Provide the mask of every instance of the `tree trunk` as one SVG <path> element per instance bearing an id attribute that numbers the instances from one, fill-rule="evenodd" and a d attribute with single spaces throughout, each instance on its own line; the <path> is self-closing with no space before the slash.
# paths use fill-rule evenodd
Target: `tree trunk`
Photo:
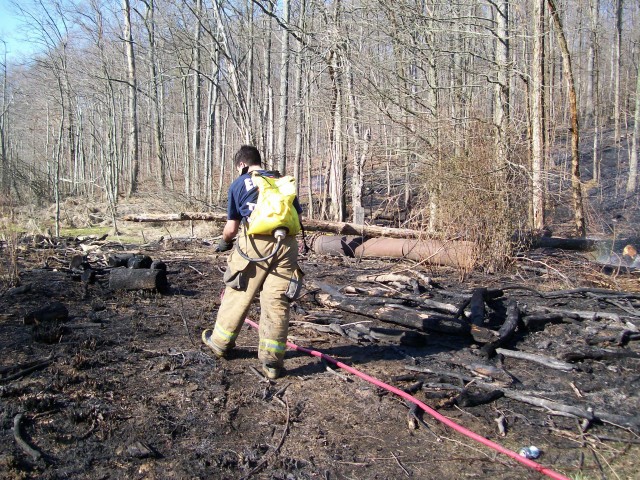
<path id="1" fill-rule="evenodd" d="M 634 125 L 631 148 L 629 167 L 629 173 L 626 190 L 628 194 L 633 194 L 636 190 L 637 186 L 638 168 L 638 152 L 640 128 L 640 63 L 638 63 L 637 78 L 634 119 Z"/>
<path id="2" fill-rule="evenodd" d="M 301 170 L 302 168 L 302 159 L 305 123 L 304 109 L 303 100 L 305 96 L 303 88 L 304 52 L 304 46 L 299 37 L 295 42 L 296 48 L 296 58 L 294 85 L 295 96 L 296 100 L 295 107 L 295 138 L 294 165 L 293 176 L 298 179 L 297 186 L 299 191 L 302 178 Z M 303 31 L 305 26 L 306 4 L 306 0 L 302 0 L 299 13 L 298 26 L 299 31 Z M 311 188 L 310 179 L 308 179 L 309 185 L 309 189 Z"/>
<path id="3" fill-rule="evenodd" d="M 233 54 L 231 49 L 227 32 L 227 26 L 223 20 L 222 15 L 223 8 L 222 0 L 215 0 L 215 4 L 212 9 L 215 17 L 217 29 L 219 37 L 218 45 L 221 50 L 221 54 L 225 56 L 225 61 L 229 76 L 229 82 L 237 108 L 238 122 L 244 143 L 255 144 L 255 136 L 251 126 L 250 117 L 250 113 L 247 108 L 246 99 L 242 89 L 238 71 L 237 60 Z"/>
<path id="4" fill-rule="evenodd" d="M 273 100 L 273 90 L 271 69 L 272 32 L 272 15 L 268 15 L 264 21 L 264 25 L 267 31 L 264 38 L 265 44 L 264 50 L 263 73 L 262 82 L 264 86 L 262 112 L 262 126 L 261 130 L 262 134 L 263 153 L 266 169 L 272 169 L 272 161 L 274 154 L 274 132 L 273 111 L 274 107 Z M 273 0 L 268 0 L 268 6 L 269 12 L 273 12 L 275 7 Z"/>
<path id="5" fill-rule="evenodd" d="M 7 66 L 6 43 L 3 59 L 2 101 L 0 108 L 0 194 L 4 195 L 8 195 L 9 191 L 9 161 L 7 157 L 7 119 L 8 115 L 7 92 Z"/>
<path id="6" fill-rule="evenodd" d="M 278 166 L 277 170 L 284 175 L 287 167 L 286 149 L 287 139 L 288 110 L 289 74 L 290 57 L 289 50 L 289 34 L 286 28 L 282 28 L 281 33 L 282 37 L 281 46 L 280 83 L 279 100 L 278 145 L 277 149 L 278 161 Z M 282 10 L 283 14 L 283 23 L 288 29 L 290 20 L 290 4 L 289 0 L 283 0 Z"/>
<path id="7" fill-rule="evenodd" d="M 181 105 L 182 109 L 183 129 L 183 139 L 184 137 L 183 154 L 184 161 L 183 165 L 184 185 L 184 193 L 188 196 L 191 192 L 191 170 L 192 172 L 191 164 L 192 162 L 190 144 L 190 128 L 189 99 L 188 76 L 184 71 L 182 74 L 181 85 L 182 100 Z"/>
<path id="8" fill-rule="evenodd" d="M 149 52 L 150 56 L 149 63 L 150 73 L 152 82 L 151 99 L 153 107 L 153 133 L 156 159 L 160 184 L 163 189 L 166 185 L 166 158 L 162 122 L 162 112 L 160 106 L 160 95 L 161 83 L 158 72 L 158 63 L 155 30 L 155 0 L 149 0 L 147 4 L 147 9 L 145 19 L 145 23 L 147 30 L 149 45 Z"/>
<path id="9" fill-rule="evenodd" d="M 599 20 L 599 16 L 600 0 L 589 0 L 589 15 L 590 19 L 589 40 L 589 44 L 587 56 L 587 82 L 585 100 L 585 125 L 592 125 L 595 119 L 595 112 L 596 101 L 595 96 L 596 92 L 595 87 L 597 80 L 597 31 Z"/>
<path id="10" fill-rule="evenodd" d="M 509 0 L 500 0 L 495 3 L 496 36 L 495 59 L 497 66 L 497 82 L 495 86 L 494 99 L 494 122 L 496 130 L 496 158 L 497 168 L 502 169 L 507 165 L 508 161 L 509 143 L 508 128 L 510 116 L 509 107 L 509 91 L 510 77 L 509 73 L 510 67 L 509 22 Z"/>
<path id="11" fill-rule="evenodd" d="M 192 132 L 192 164 L 193 174 L 192 191 L 187 193 L 196 194 L 200 191 L 201 186 L 196 181 L 201 178 L 199 170 L 200 169 L 201 147 L 201 118 L 202 97 L 201 88 L 202 84 L 201 79 L 201 28 L 202 0 L 196 0 L 195 12 L 196 18 L 194 27 L 193 50 L 193 83 Z"/>
<path id="12" fill-rule="evenodd" d="M 364 139 L 361 131 L 362 127 L 360 123 L 360 115 L 354 91 L 353 78 L 350 61 L 347 59 L 345 62 L 346 92 L 348 99 L 352 136 L 353 134 L 352 161 L 351 197 L 353 212 L 353 217 L 352 221 L 356 224 L 364 224 L 364 210 L 362 202 L 362 193 L 364 181 L 363 177 L 364 173 L 363 169 L 368 151 L 368 142 L 370 135 L 369 129 L 365 134 Z"/>
<path id="13" fill-rule="evenodd" d="M 563 60 L 563 73 L 565 77 L 567 85 L 571 126 L 571 144 L 572 166 L 571 171 L 573 204 L 574 210 L 574 221 L 575 233 L 582 238 L 586 235 L 586 228 L 583 205 L 580 172 L 579 135 L 579 129 L 577 99 L 570 55 L 561 20 L 557 11 L 554 0 L 547 0 L 551 15 L 555 25 Z"/>
<path id="14" fill-rule="evenodd" d="M 344 183 L 345 171 L 343 152 L 343 73 L 344 63 L 340 44 L 341 0 L 335 0 L 331 17 L 333 24 L 329 26 L 332 36 L 331 41 L 332 45 L 328 55 L 328 71 L 331 83 L 332 95 L 331 107 L 332 123 L 330 137 L 330 155 L 329 186 L 328 193 L 330 197 L 330 217 L 335 221 L 344 221 L 346 212 Z"/>
<path id="15" fill-rule="evenodd" d="M 220 76 L 219 59 L 219 51 L 217 48 L 211 59 L 211 80 L 209 86 L 209 92 L 208 96 L 206 140 L 204 164 L 204 184 L 206 201 L 210 204 L 213 200 L 213 177 L 214 157 L 217 161 L 221 161 L 221 152 L 217 151 L 216 148 L 219 131 L 220 95 L 219 74 Z"/>
<path id="16" fill-rule="evenodd" d="M 614 134 L 615 136 L 614 141 L 616 146 L 619 146 L 620 137 L 621 97 L 620 87 L 621 79 L 621 55 L 622 33 L 622 22 L 623 0 L 615 0 L 615 26 L 614 49 Z"/>
<path id="17" fill-rule="evenodd" d="M 124 40 L 126 45 L 127 67 L 128 91 L 128 154 L 131 167 L 129 181 L 130 179 L 128 194 L 131 195 L 136 192 L 138 185 L 139 163 L 138 129 L 137 112 L 137 85 L 135 61 L 132 32 L 131 29 L 131 9 L 129 0 L 122 0 L 122 5 L 124 17 Z"/>
<path id="18" fill-rule="evenodd" d="M 533 53 L 531 79 L 531 141 L 532 157 L 531 161 L 532 167 L 532 197 L 533 229 L 542 230 L 545 224 L 545 192 L 543 175 L 544 157 L 544 126 L 543 122 L 544 110 L 543 88 L 544 68 L 543 28 L 544 22 L 544 0 L 533 0 Z"/>

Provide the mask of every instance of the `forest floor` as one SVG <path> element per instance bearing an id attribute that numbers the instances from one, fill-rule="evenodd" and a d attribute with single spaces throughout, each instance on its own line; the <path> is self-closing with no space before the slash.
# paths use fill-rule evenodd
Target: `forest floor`
<path id="1" fill-rule="evenodd" d="M 285 377 L 269 382 L 257 373 L 257 332 L 243 328 L 237 347 L 228 359 L 216 360 L 200 342 L 201 330 L 212 327 L 219 302 L 226 254 L 216 254 L 211 246 L 219 225 L 120 225 L 127 235 L 140 237 L 140 243 L 71 238 L 53 241 L 34 235 L 2 245 L 3 265 L 8 270 L 13 257 L 22 290 L 0 290 L 0 478 L 21 479 L 376 479 L 542 478 L 541 474 L 456 432 L 425 413 L 412 416 L 407 401 L 343 371 L 336 373 L 316 357 L 292 350 L 287 352 Z M 290 340 L 300 346 L 320 351 L 413 395 L 451 420 L 513 451 L 533 444 L 542 451 L 538 463 L 573 479 L 637 478 L 640 467 L 640 272 L 631 269 L 605 267 L 580 252 L 541 249 L 521 253 L 508 270 L 492 274 L 473 272 L 463 277 L 453 270 L 386 259 L 355 259 L 307 254 L 300 260 L 307 282 L 304 296 L 293 305 Z M 373 296 L 404 311 L 427 312 L 424 299 L 461 307 L 478 287 L 500 290 L 487 302 L 483 325 L 488 340 L 475 335 L 423 332 L 418 344 L 348 334 L 353 326 L 399 328 L 377 319 L 324 306 L 318 297 L 324 285 L 361 302 Z M 108 286 L 108 256 L 126 251 L 144 253 L 167 264 L 169 287 L 162 292 L 112 291 Z M 602 191 L 622 186 L 604 184 L 592 197 L 588 213 L 601 234 L 637 237 L 638 200 L 604 201 Z M 524 321 L 502 347 L 564 361 L 563 369 L 505 355 L 485 356 L 482 348 L 505 321 L 505 313 L 515 300 Z M 172 211 L 163 197 L 148 197 L 123 206 L 119 214 Z M 102 205 L 66 204 L 67 223 L 77 225 L 106 211 Z M 36 310 L 60 301 L 69 311 L 65 318 L 28 324 Z M 69 266 L 76 254 L 86 254 L 97 275 L 94 283 L 84 282 Z M 413 278 L 407 285 L 362 282 L 361 276 L 393 273 Z M 257 303 L 248 316 L 259 319 Z M 347 295 L 349 286 L 363 289 Z"/>
<path id="2" fill-rule="evenodd" d="M 200 331 L 212 326 L 223 286 L 220 271 L 227 255 L 214 253 L 208 241 L 174 237 L 136 247 L 106 240 L 17 245 L 21 285 L 31 286 L 27 292 L 5 292 L 0 301 L 0 478 L 80 478 L 197 479 L 212 478 L 342 479 L 439 478 L 541 478 L 540 474 L 459 434 L 425 414 L 415 428 L 409 428 L 407 402 L 349 374 L 333 375 L 319 359 L 294 351 L 287 352 L 285 377 L 270 383 L 255 373 L 258 337 L 252 329 L 243 330 L 236 350 L 227 360 L 216 360 L 200 343 Z M 537 462 L 573 478 L 637 478 L 640 439 L 637 413 L 640 406 L 640 346 L 635 333 L 640 325 L 640 275 L 633 270 L 606 270 L 576 252 L 530 251 L 509 271 L 492 275 L 474 273 L 461 280 L 455 272 L 442 269 L 425 270 L 397 260 L 360 260 L 309 254 L 300 261 L 308 281 L 306 293 L 294 306 L 290 336 L 295 344 L 320 351 L 404 390 L 422 381 L 415 396 L 453 421 L 512 450 L 533 444 L 543 452 Z M 571 311 L 599 312 L 600 316 L 584 318 L 566 313 L 561 321 L 520 329 L 504 347 L 559 358 L 574 358 L 571 371 L 561 371 L 524 360 L 496 356 L 487 360 L 480 355 L 482 344 L 470 336 L 425 332 L 423 346 L 359 339 L 308 327 L 332 323 L 390 327 L 372 318 L 324 307 L 316 299 L 316 282 L 335 287 L 364 286 L 357 276 L 396 272 L 416 279 L 418 291 L 389 287 L 388 299 L 401 298 L 402 294 L 459 305 L 478 287 L 505 289 L 487 311 L 484 327 L 496 331 L 504 320 L 504 307 L 511 299 L 524 309 L 534 306 Z M 99 274 L 95 283 L 86 285 L 68 268 L 73 254 L 88 253 L 91 267 L 105 270 L 108 255 L 126 250 L 143 252 L 167 264 L 170 287 L 162 293 L 110 291 L 107 276 Z M 505 396 L 473 407 L 461 400 L 460 389 L 475 396 L 474 382 L 495 382 L 496 388 L 533 395 L 604 415 L 590 422 Z M 25 325 L 28 314 L 55 301 L 65 304 L 70 314 L 64 321 Z M 566 291 L 580 287 L 630 292 L 621 296 L 585 291 Z M 21 437 L 36 450 L 30 453 L 16 441 L 16 418 Z M 495 419 L 503 417 L 506 433 L 502 436 Z M 427 368 L 433 373 L 409 371 L 407 367 Z M 248 317 L 258 319 L 257 304 Z M 575 361 L 577 352 L 587 356 Z"/>

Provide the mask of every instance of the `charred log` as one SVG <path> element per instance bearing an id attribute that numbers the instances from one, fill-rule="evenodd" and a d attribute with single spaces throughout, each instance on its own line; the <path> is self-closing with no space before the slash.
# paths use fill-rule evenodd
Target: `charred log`
<path id="1" fill-rule="evenodd" d="M 150 268 L 152 264 L 152 258 L 146 255 L 134 255 L 128 259 L 126 264 L 127 268 L 134 269 L 145 269 Z"/>
<path id="2" fill-rule="evenodd" d="M 59 302 L 54 302 L 39 309 L 30 312 L 25 315 L 23 320 L 25 325 L 36 325 L 42 323 L 56 322 L 68 320 L 69 312 L 65 305 Z"/>
<path id="3" fill-rule="evenodd" d="M 471 311 L 468 319 L 470 323 L 477 326 L 481 326 L 484 322 L 485 316 L 485 306 L 484 299 L 486 292 L 486 288 L 478 288 L 474 290 L 474 291 L 469 302 L 469 307 Z"/>
<path id="4" fill-rule="evenodd" d="M 592 360 L 601 360 L 625 358 L 640 358 L 640 354 L 636 352 L 627 350 L 619 350 L 615 351 L 602 349 L 589 349 L 587 350 L 580 350 L 563 353 L 562 358 L 568 362 L 577 362 L 589 359 Z"/>
<path id="5" fill-rule="evenodd" d="M 127 253 L 125 254 L 116 254 L 109 256 L 107 261 L 109 266 L 115 268 L 122 267 L 126 267 L 130 259 L 134 257 L 134 253 Z"/>
<path id="6" fill-rule="evenodd" d="M 168 286 L 166 272 L 162 270 L 153 269 L 140 269 L 116 268 L 111 271 L 109 279 L 109 287 L 113 290 L 151 290 L 164 291 Z"/>
<path id="7" fill-rule="evenodd" d="M 536 363 L 546 366 L 550 368 L 565 371 L 570 371 L 575 369 L 575 367 L 569 363 L 546 356 L 524 352 L 504 349 L 502 348 L 497 348 L 495 352 L 509 358 L 513 358 L 530 361 Z"/>
<path id="8" fill-rule="evenodd" d="M 344 296 L 337 296 L 326 293 L 318 293 L 317 298 L 320 303 L 325 306 L 378 319 L 385 322 L 401 325 L 424 331 L 432 331 L 457 335 L 468 335 L 470 328 L 466 322 L 449 317 L 427 313 L 423 313 L 407 308 L 401 308 L 402 306 L 388 305 L 378 306 Z"/>
<path id="9" fill-rule="evenodd" d="M 520 310 L 516 301 L 514 300 L 509 300 L 507 307 L 507 316 L 505 321 L 498 331 L 498 339 L 483 346 L 481 350 L 482 354 L 487 357 L 491 357 L 495 354 L 496 348 L 500 347 L 510 340 L 520 323 Z"/>

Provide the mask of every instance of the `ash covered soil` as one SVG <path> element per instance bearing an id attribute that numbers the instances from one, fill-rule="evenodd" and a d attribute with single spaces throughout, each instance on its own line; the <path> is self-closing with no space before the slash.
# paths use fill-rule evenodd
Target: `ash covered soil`
<path id="1" fill-rule="evenodd" d="M 72 255 L 81 251 L 75 241 L 64 247 L 20 246 L 20 282 L 32 287 L 24 293 L 6 293 L 0 297 L 0 478 L 24 479 L 149 479 L 262 478 L 268 479 L 543 478 L 538 473 L 459 434 L 424 413 L 417 422 L 403 400 L 345 372 L 333 373 L 318 358 L 288 350 L 285 376 L 272 383 L 257 375 L 257 332 L 244 328 L 235 351 L 225 360 L 216 360 L 200 342 L 200 332 L 213 325 L 221 291 L 225 255 L 198 241 L 156 243 L 137 250 L 167 264 L 170 288 L 162 293 L 110 291 L 107 268 L 97 275 L 95 283 L 86 284 L 68 269 Z M 543 250 L 529 253 L 511 271 L 495 275 L 472 274 L 461 282 L 456 273 L 445 270 L 420 270 L 404 262 L 323 257 L 311 253 L 300 261 L 308 281 L 305 294 L 293 307 L 290 340 L 298 345 L 318 350 L 401 389 L 415 389 L 415 397 L 461 425 L 512 450 L 533 444 L 543 452 L 537 462 L 573 478 L 637 478 L 639 452 L 640 363 L 637 328 L 640 324 L 640 300 L 637 271 L 605 271 L 575 254 Z M 482 357 L 483 342 L 474 336 L 424 332 L 422 345 L 338 334 L 340 329 L 315 328 L 339 323 L 347 333 L 354 324 L 402 329 L 376 319 L 323 306 L 318 300 L 317 282 L 339 289 L 348 286 L 387 288 L 386 302 L 401 301 L 401 308 L 425 311 L 416 299 L 430 299 L 461 306 L 476 287 L 504 288 L 502 295 L 488 303 L 483 328 L 496 332 L 504 322 L 505 308 L 512 299 L 523 310 L 539 307 L 561 310 L 560 319 L 520 327 L 503 347 L 571 361 L 572 371 L 559 370 L 529 361 L 501 356 Z M 488 393 L 473 386 L 488 383 L 500 390 L 557 402 L 540 407 L 505 395 L 474 407 L 466 399 Z M 70 311 L 66 320 L 24 325 L 27 313 L 59 301 Z M 393 272 L 415 278 L 414 286 L 364 284 L 355 277 Z M 119 251 L 117 244 L 96 241 L 88 259 L 95 269 L 105 268 L 107 255 Z M 597 415 L 592 422 L 548 407 L 566 404 Z M 589 319 L 567 311 L 600 312 Z M 259 319 L 258 305 L 254 304 L 248 317 Z M 632 292 L 626 295 L 609 294 L 602 289 Z M 569 286 L 601 290 L 567 291 Z M 498 428 L 500 417 L 507 431 L 503 435 Z M 431 371 L 408 371 L 407 366 Z"/>

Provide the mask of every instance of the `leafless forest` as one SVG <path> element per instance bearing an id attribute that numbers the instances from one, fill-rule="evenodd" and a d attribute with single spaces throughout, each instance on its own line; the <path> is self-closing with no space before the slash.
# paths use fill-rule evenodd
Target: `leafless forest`
<path id="1" fill-rule="evenodd" d="M 69 195 L 108 203 L 114 223 L 121 203 L 138 192 L 173 191 L 202 211 L 225 205 L 226 188 L 232 178 L 231 155 L 241 143 L 255 143 L 264 153 L 268 167 L 297 177 L 307 217 L 343 221 L 368 219 L 481 242 L 488 263 L 500 263 L 511 252 L 508 240 L 515 231 L 539 231 L 554 226 L 556 207 L 561 206 L 563 234 L 610 234 L 610 219 L 592 215 L 589 200 L 606 192 L 607 201 L 626 207 L 636 202 L 639 102 L 638 3 L 620 0 L 372 1 L 253 1 L 161 0 L 83 1 L 42 0 L 14 3 L 35 53 L 26 58 L 5 55 L 2 66 L 1 185 L 5 205 L 59 204 Z M 601 170 L 603 155 L 614 157 L 613 168 Z M 54 227 L 59 229 L 59 206 Z"/>

